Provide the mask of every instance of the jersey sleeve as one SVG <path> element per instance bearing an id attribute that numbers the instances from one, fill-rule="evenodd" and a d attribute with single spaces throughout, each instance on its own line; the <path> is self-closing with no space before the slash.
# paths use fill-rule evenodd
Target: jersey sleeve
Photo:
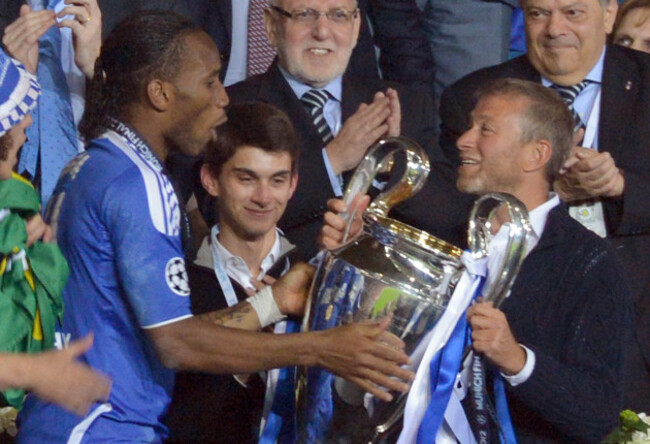
<path id="1" fill-rule="evenodd" d="M 191 316 L 189 285 L 180 233 L 180 211 L 178 200 L 168 179 L 163 175 L 142 167 L 129 169 L 108 187 L 103 202 L 104 218 L 111 234 L 111 241 L 115 254 L 116 273 L 140 326 L 144 328 L 154 328 Z"/>

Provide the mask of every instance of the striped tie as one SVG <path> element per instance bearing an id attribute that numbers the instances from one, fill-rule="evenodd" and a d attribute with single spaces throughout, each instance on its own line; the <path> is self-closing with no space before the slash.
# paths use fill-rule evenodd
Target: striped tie
<path id="1" fill-rule="evenodd" d="M 322 139 L 327 144 L 333 137 L 331 130 L 324 117 L 323 110 L 324 105 L 330 97 L 330 95 L 327 91 L 312 89 L 306 93 L 301 97 L 301 101 L 307 109 Z"/>
<path id="2" fill-rule="evenodd" d="M 269 45 L 264 24 L 264 11 L 268 5 L 267 0 L 250 0 L 248 17 L 247 76 L 264 73 L 270 65 L 276 53 L 275 49 Z"/>
<path id="3" fill-rule="evenodd" d="M 589 82 L 588 80 L 584 80 L 577 84 L 569 86 L 564 86 L 553 84 L 551 87 L 556 90 L 567 105 L 574 119 L 574 132 L 575 132 L 582 128 L 586 128 L 580 117 L 574 108 L 573 104 L 577 96 L 582 92 Z"/>

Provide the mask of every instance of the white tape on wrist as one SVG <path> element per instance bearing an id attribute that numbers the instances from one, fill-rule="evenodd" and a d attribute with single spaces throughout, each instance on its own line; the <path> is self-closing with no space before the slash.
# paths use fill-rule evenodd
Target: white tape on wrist
<path id="1" fill-rule="evenodd" d="M 248 298 L 247 301 L 253 308 L 257 314 L 262 328 L 280 321 L 286 318 L 280 311 L 274 299 L 271 286 L 266 286 L 254 295 Z"/>

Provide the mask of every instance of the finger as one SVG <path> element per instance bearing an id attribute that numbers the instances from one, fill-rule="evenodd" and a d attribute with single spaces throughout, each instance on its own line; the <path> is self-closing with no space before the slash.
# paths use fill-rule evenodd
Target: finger
<path id="1" fill-rule="evenodd" d="M 492 330 L 496 328 L 495 320 L 482 315 L 474 315 L 468 320 L 474 332 L 477 332 L 481 330 Z"/>
<path id="2" fill-rule="evenodd" d="M 321 231 L 321 243 L 326 249 L 331 250 L 338 248 L 341 245 L 343 237 L 343 231 L 332 228 L 333 227 L 324 226 Z"/>
<path id="3" fill-rule="evenodd" d="M 378 102 L 373 102 L 363 114 L 359 117 L 359 124 L 367 129 L 365 131 L 369 131 L 385 122 L 391 114 L 391 110 L 387 99 L 384 99 Z"/>
<path id="4" fill-rule="evenodd" d="M 403 351 L 405 349 L 405 345 L 404 341 L 394 334 L 386 331 L 384 331 L 380 336 L 378 340 L 381 343 L 392 349 Z"/>
<path id="5" fill-rule="evenodd" d="M 342 233 L 346 226 L 346 222 L 342 217 L 337 214 L 330 212 L 326 212 L 323 218 L 324 220 L 324 228 L 328 227 L 336 231 L 340 231 L 342 235 Z"/>
<path id="6" fill-rule="evenodd" d="M 5 44 L 10 43 L 17 43 L 27 40 L 35 42 L 52 26 L 56 23 L 55 17 L 52 11 L 39 11 L 30 14 L 29 16 L 19 19 L 7 27 L 4 34 L 3 40 Z"/>
<path id="7" fill-rule="evenodd" d="M 98 4 L 97 0 L 90 0 L 80 1 L 70 0 L 66 0 L 65 2 L 66 4 L 81 3 L 85 4 L 90 10 L 93 15 L 93 16 L 97 16 L 99 19 L 101 15 L 101 9 Z"/>
<path id="8" fill-rule="evenodd" d="M 50 10 L 32 11 L 27 5 L 23 5 L 19 18 L 10 24 L 5 29 L 5 33 L 10 32 L 18 28 L 24 28 L 22 27 L 30 28 L 43 22 L 44 21 L 50 21 L 55 20 L 55 13 Z"/>
<path id="9" fill-rule="evenodd" d="M 393 364 L 408 365 L 411 363 L 409 356 L 404 353 L 401 349 L 396 349 L 385 345 L 379 341 L 377 337 L 375 342 L 369 350 L 374 358 L 376 359 L 375 363 L 378 367 L 377 368 L 384 373 L 399 376 L 400 374 L 405 375 L 401 372 L 395 373 L 392 372 Z"/>
<path id="10" fill-rule="evenodd" d="M 605 159 L 601 162 L 590 162 L 587 169 L 583 172 L 581 171 L 577 173 L 577 176 L 584 182 L 588 184 L 602 183 L 615 175 L 619 171 L 612 159 Z"/>
<path id="11" fill-rule="evenodd" d="M 267 285 L 263 282 L 252 278 L 250 281 L 251 285 L 255 288 L 256 291 L 251 290 L 250 289 L 246 290 L 247 294 L 250 290 L 253 294 L 262 289 L 262 288 Z"/>
<path id="12" fill-rule="evenodd" d="M 601 195 L 613 187 L 619 173 L 618 169 L 614 168 L 615 169 L 609 169 L 603 174 L 596 177 L 592 180 L 588 182 L 588 188 L 592 190 L 595 195 Z"/>
<path id="13" fill-rule="evenodd" d="M 374 142 L 380 139 L 383 135 L 387 133 L 388 129 L 388 125 L 386 124 L 381 124 L 381 125 L 377 127 L 373 130 L 368 133 L 367 135 L 368 139 L 372 140 Z"/>
<path id="14" fill-rule="evenodd" d="M 482 296 L 477 298 L 476 302 L 472 305 L 468 311 L 471 309 L 473 313 L 485 315 L 491 311 L 495 310 L 492 301 L 484 301 Z"/>
<path id="15" fill-rule="evenodd" d="M 94 340 L 94 335 L 95 334 L 91 333 L 81 339 L 71 342 L 65 350 L 74 357 L 78 357 L 78 356 L 82 355 L 92 347 Z"/>
<path id="16" fill-rule="evenodd" d="M 53 242 L 54 238 L 53 231 L 50 225 L 46 225 L 46 228 L 43 235 L 42 240 L 42 241 L 46 243 L 50 243 Z"/>
<path id="17" fill-rule="evenodd" d="M 399 99 L 397 91 L 393 88 L 388 88 L 386 91 L 386 97 L 388 97 L 391 102 L 395 101 L 395 100 L 399 101 Z"/>
<path id="18" fill-rule="evenodd" d="M 348 208 L 344 200 L 335 198 L 327 200 L 327 207 L 331 212 L 338 213 L 343 213 L 348 211 Z"/>
<path id="19" fill-rule="evenodd" d="M 592 152 L 577 153 L 580 160 L 576 169 L 579 171 L 588 171 L 593 170 L 599 168 L 612 168 L 616 167 L 615 163 L 609 152 L 598 153 L 594 150 L 588 150 Z"/>
<path id="20" fill-rule="evenodd" d="M 560 170 L 560 174 L 564 174 L 574 166 L 580 159 L 575 155 L 571 155 L 563 164 Z"/>
<path id="21" fill-rule="evenodd" d="M 368 207 L 370 202 L 371 196 L 369 195 L 365 195 L 360 198 L 361 199 L 358 205 L 357 212 L 357 214 L 361 215 Z"/>
<path id="22" fill-rule="evenodd" d="M 83 24 L 88 22 L 92 20 L 92 15 L 90 9 L 85 5 L 78 5 L 74 4 L 76 5 L 69 6 L 61 10 L 56 16 L 60 19 L 67 16 L 73 16 L 76 21 Z"/>
<path id="23" fill-rule="evenodd" d="M 410 385 L 401 381 L 386 376 L 378 372 L 370 371 L 369 370 L 367 378 L 350 378 L 353 382 L 360 386 L 367 392 L 381 400 L 389 402 L 393 399 L 393 395 L 388 390 L 404 393 L 408 392 L 410 388 Z"/>
<path id="24" fill-rule="evenodd" d="M 607 187 L 600 192 L 600 195 L 608 197 L 617 197 L 622 195 L 625 189 L 625 180 L 622 171 L 618 170 L 612 180 L 607 186 Z"/>
<path id="25" fill-rule="evenodd" d="M 585 132 L 584 128 L 579 128 L 573 135 L 573 144 L 576 145 L 577 145 L 583 140 Z"/>
<path id="26" fill-rule="evenodd" d="M 574 156 L 580 161 L 584 160 L 588 158 L 595 157 L 599 156 L 599 154 L 596 150 L 587 148 L 579 147 L 575 147 L 573 153 Z"/>
<path id="27" fill-rule="evenodd" d="M 371 394 L 377 398 L 383 401 L 388 402 L 392 401 L 393 397 L 390 393 L 385 391 L 381 389 L 376 385 L 364 379 L 358 378 L 350 378 L 350 381 L 356 384 L 360 387 L 366 392 Z"/>
<path id="28" fill-rule="evenodd" d="M 384 120 L 390 112 L 390 107 L 389 109 L 390 101 L 385 97 L 375 100 L 369 105 L 364 104 L 360 105 L 359 109 L 353 116 L 349 117 L 361 122 L 358 122 L 364 124 L 369 121 L 374 120 L 378 118 L 384 114 Z"/>
<path id="29" fill-rule="evenodd" d="M 379 101 L 380 101 L 386 98 L 386 95 L 381 91 L 379 91 L 375 93 L 373 99 L 373 103 Z"/>
<path id="30" fill-rule="evenodd" d="M 31 7 L 27 4 L 22 4 L 19 10 L 19 16 L 22 17 L 26 16 L 27 15 L 32 11 Z"/>
<path id="31" fill-rule="evenodd" d="M 391 113 L 388 119 L 389 128 L 388 132 L 389 136 L 395 137 L 400 135 L 401 131 L 401 106 L 398 95 L 396 90 L 389 88 L 386 93 L 386 94 L 389 99 L 390 103 Z"/>
<path id="32" fill-rule="evenodd" d="M 84 31 L 84 25 L 79 22 L 80 21 L 69 19 L 58 22 L 58 27 L 61 28 L 69 28 L 72 32 L 74 36 L 78 36 L 80 32 Z"/>
<path id="33" fill-rule="evenodd" d="M 409 387 L 409 383 L 413 380 L 415 376 L 413 372 L 402 367 L 395 361 L 379 358 L 372 356 L 368 358 L 366 363 L 362 363 L 359 369 L 359 375 L 376 384 L 389 389 L 404 392 L 408 391 Z M 377 347 L 387 348 L 387 347 L 379 345 Z"/>
<path id="34" fill-rule="evenodd" d="M 276 280 L 277 279 L 269 275 L 265 275 L 262 279 L 262 280 L 261 284 L 266 285 L 272 285 Z"/>

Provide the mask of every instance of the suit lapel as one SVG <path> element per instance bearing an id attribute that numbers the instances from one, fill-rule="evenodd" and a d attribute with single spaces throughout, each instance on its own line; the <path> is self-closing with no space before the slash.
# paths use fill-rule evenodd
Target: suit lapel
<path id="1" fill-rule="evenodd" d="M 599 127 L 599 151 L 609 151 L 615 159 L 619 158 L 619 154 L 625 143 L 625 137 L 628 133 L 627 127 L 635 122 L 634 106 L 620 106 L 620 104 L 634 104 L 641 84 L 641 79 L 635 65 L 613 47 L 608 47 L 604 63 L 602 83 L 602 92 Z"/>
<path id="2" fill-rule="evenodd" d="M 379 91 L 385 91 L 386 88 L 380 79 L 358 78 L 353 75 L 345 74 L 342 80 L 342 121 L 344 122 L 356 112 L 361 103 L 370 104 L 373 100 L 375 93 Z"/>
<path id="3" fill-rule="evenodd" d="M 511 72 L 510 74 L 506 73 L 506 77 L 515 77 L 520 79 L 525 80 L 541 83 L 541 76 L 530 62 L 526 55 L 523 55 L 515 59 L 513 59 L 512 63 L 509 67 Z"/>
<path id="4" fill-rule="evenodd" d="M 232 0 L 217 0 L 216 4 L 222 18 L 222 24 L 225 26 L 227 35 L 229 36 L 230 40 L 232 40 Z"/>
<path id="5" fill-rule="evenodd" d="M 565 205 L 561 203 L 550 211 L 541 238 L 533 250 L 542 250 L 564 242 L 565 232 L 564 228 L 567 222 L 571 223 L 575 222 L 571 220 Z"/>

